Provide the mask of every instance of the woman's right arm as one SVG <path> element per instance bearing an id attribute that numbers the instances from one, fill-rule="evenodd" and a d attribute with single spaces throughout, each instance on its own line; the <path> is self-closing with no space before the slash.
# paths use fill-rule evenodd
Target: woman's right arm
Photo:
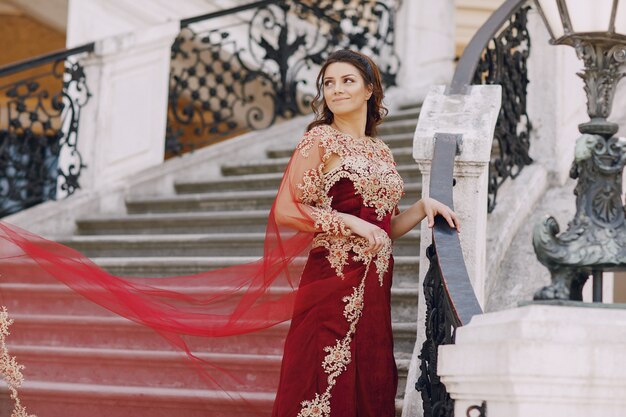
<path id="1" fill-rule="evenodd" d="M 383 247 L 384 241 L 380 236 L 385 236 L 385 232 L 380 228 L 356 216 L 339 212 L 331 208 L 318 207 L 313 205 L 322 198 L 323 188 L 323 176 L 325 161 L 324 155 L 325 151 L 317 130 L 313 129 L 306 133 L 298 145 L 288 164 L 279 189 L 272 212 L 277 225 L 308 232 L 324 232 L 337 235 L 348 236 L 353 233 L 366 238 L 370 243 L 370 252 L 376 253 Z"/>
<path id="2" fill-rule="evenodd" d="M 314 128 L 304 134 L 288 164 L 277 194 L 272 211 L 276 224 L 297 230 L 309 232 L 323 232 L 347 236 L 351 234 L 343 219 L 336 210 L 315 205 L 322 199 L 323 187 L 324 151 L 322 144 L 320 130 Z"/>

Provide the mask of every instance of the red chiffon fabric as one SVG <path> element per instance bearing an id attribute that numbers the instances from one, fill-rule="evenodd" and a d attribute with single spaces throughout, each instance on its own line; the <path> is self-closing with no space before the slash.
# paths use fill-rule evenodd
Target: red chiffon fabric
<path id="1" fill-rule="evenodd" d="M 338 211 L 353 214 L 376 224 L 389 233 L 391 212 L 380 219 L 375 209 L 364 205 L 362 196 L 355 190 L 353 182 L 346 178 L 335 183 L 328 194 L 332 199 L 332 206 L 315 206 L 308 197 L 320 191 L 310 173 L 318 173 L 321 180 L 323 166 L 331 153 L 325 141 L 341 139 L 335 146 L 335 151 L 348 138 L 329 127 L 319 127 L 307 132 L 290 160 L 268 218 L 263 257 L 255 262 L 192 275 L 163 278 L 117 277 L 103 270 L 79 252 L 0 221 L 0 278 L 41 284 L 61 282 L 88 299 L 118 315 L 152 329 L 190 360 L 190 369 L 202 379 L 208 391 L 217 390 L 223 397 L 232 399 L 231 414 L 269 416 L 273 401 L 253 393 L 279 392 L 272 416 L 289 417 L 330 414 L 306 414 L 301 403 L 322 395 L 328 384 L 328 376 L 321 367 L 328 353 L 324 350 L 349 333 L 350 324 L 344 317 L 345 300 L 363 281 L 367 300 L 365 308 L 359 313 L 358 330 L 350 339 L 351 358 L 341 371 L 332 393 L 332 416 L 392 416 L 397 377 L 393 353 L 389 299 L 393 258 L 382 278 L 373 264 L 349 259 L 340 278 L 327 259 L 329 249 L 322 247 L 311 248 L 316 233 L 342 237 L 350 233 L 337 215 Z M 291 323 L 281 374 L 280 389 L 277 376 L 250 382 L 238 372 L 212 359 L 206 347 L 217 343 L 233 352 L 281 355 L 289 319 Z M 23 312 L 17 306 L 8 312 L 19 315 Z M 212 415 L 211 406 L 207 404 L 207 415 Z M 367 375 L 363 375 L 363 365 L 367 365 Z M 54 305 L 55 312 L 64 308 Z"/>

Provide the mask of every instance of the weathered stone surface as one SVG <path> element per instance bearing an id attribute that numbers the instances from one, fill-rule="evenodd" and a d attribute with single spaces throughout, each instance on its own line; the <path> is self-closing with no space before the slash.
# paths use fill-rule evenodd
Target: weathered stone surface
<path id="1" fill-rule="evenodd" d="M 533 304 L 523 307 L 474 317 L 470 324 L 457 330 L 456 344 L 439 347 L 438 372 L 455 402 L 455 415 L 464 415 L 469 406 L 486 401 L 490 417 L 550 416 L 555 417 L 621 417 L 626 407 L 626 351 L 623 344 L 626 339 L 626 309 L 587 308 L 575 306 Z"/>

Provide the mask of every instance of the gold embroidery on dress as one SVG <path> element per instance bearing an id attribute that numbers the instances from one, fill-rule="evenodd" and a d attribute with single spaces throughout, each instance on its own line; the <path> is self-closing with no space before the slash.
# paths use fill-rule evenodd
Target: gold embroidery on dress
<path id="1" fill-rule="evenodd" d="M 361 261 L 364 263 L 368 263 L 373 260 L 377 271 L 380 285 L 382 286 L 384 274 L 387 272 L 392 251 L 392 243 L 390 238 L 386 234 L 384 238 L 383 246 L 377 254 L 373 255 L 367 252 L 369 245 L 368 240 L 362 237 L 353 235 L 349 236 L 339 236 L 326 233 L 320 233 L 315 236 L 312 244 L 312 248 L 325 247 L 328 251 L 327 259 L 338 276 L 345 277 L 343 270 L 344 266 L 348 264 L 348 259 L 350 250 L 354 252 L 352 259 L 356 261 Z"/>
<path id="2" fill-rule="evenodd" d="M 335 169 L 326 174 L 324 178 L 324 186 L 326 191 L 330 190 L 334 184 L 342 178 L 347 178 L 353 182 L 356 192 L 362 196 L 364 205 L 374 208 L 377 214 L 377 220 L 382 220 L 385 215 L 392 212 L 402 196 L 403 190 L 403 182 L 394 167 L 386 164 L 376 164 L 362 156 L 348 156 L 343 159 L 341 166 L 344 169 Z"/>
<path id="3" fill-rule="evenodd" d="M 326 197 L 324 193 L 322 168 L 323 170 L 323 164 L 319 164 L 321 165 L 316 169 L 307 170 L 303 175 L 302 182 L 297 185 L 297 187 L 302 193 L 300 199 L 302 203 L 312 205 L 317 205 Z M 324 205 L 328 205 L 328 202 L 324 202 Z"/>
<path id="4" fill-rule="evenodd" d="M 27 413 L 18 396 L 18 388 L 20 388 L 24 379 L 21 371 L 25 367 L 17 362 L 16 358 L 10 355 L 7 348 L 5 338 L 10 334 L 9 327 L 13 324 L 13 320 L 8 317 L 6 307 L 2 306 L 0 309 L 0 373 L 10 392 L 10 397 L 14 403 L 14 407 L 10 417 L 37 417 Z"/>
<path id="5" fill-rule="evenodd" d="M 347 227 L 336 210 L 325 208 L 313 207 L 312 216 L 315 220 L 315 227 L 319 227 L 325 232 L 332 235 L 348 236 L 352 233 Z"/>
<path id="6" fill-rule="evenodd" d="M 328 126 L 317 126 L 309 131 L 297 147 L 303 157 L 308 157 L 315 140 L 319 140 L 319 146 L 323 149 L 322 162 L 328 160 L 333 153 L 339 155 L 342 164 L 323 174 L 324 162 L 316 168 L 305 172 L 303 182 L 297 186 L 302 192 L 302 201 L 314 207 L 313 216 L 317 227 L 324 231 L 317 234 L 313 240 L 312 247 L 325 247 L 328 251 L 327 259 L 339 277 L 344 277 L 343 269 L 348 263 L 350 251 L 353 260 L 365 263 L 365 271 L 359 285 L 353 288 L 352 294 L 341 299 L 345 302 L 343 315 L 350 325 L 347 334 L 341 339 L 337 339 L 335 345 L 324 347 L 325 355 L 322 366 L 327 375 L 328 386 L 322 394 L 316 393 L 314 398 L 301 403 L 302 407 L 297 417 L 330 417 L 331 409 L 330 404 L 332 388 L 336 385 L 336 379 L 347 367 L 351 361 L 350 345 L 363 309 L 365 283 L 372 261 L 377 269 L 379 284 L 383 286 L 383 278 L 389 267 L 392 246 L 390 237 L 386 235 L 382 249 L 376 254 L 368 253 L 369 241 L 362 237 L 342 232 L 339 215 L 331 207 L 332 198 L 327 195 L 334 184 L 342 178 L 346 178 L 353 182 L 355 191 L 361 195 L 366 206 L 374 208 L 379 222 L 387 213 L 393 213 L 403 193 L 403 182 L 396 170 L 392 155 L 388 147 L 380 139 L 364 144 Z"/>
<path id="7" fill-rule="evenodd" d="M 366 239 L 358 236 L 350 236 L 350 231 L 331 207 L 332 198 L 327 195 L 333 185 L 342 178 L 348 178 L 354 185 L 355 191 L 362 196 L 364 205 L 375 209 L 379 222 L 386 215 L 394 212 L 403 194 L 403 180 L 397 172 L 391 151 L 382 140 L 368 140 L 364 143 L 338 131 L 327 125 L 319 125 L 308 131 L 296 148 L 306 157 L 317 140 L 322 152 L 322 161 L 328 160 L 335 153 L 341 158 L 341 164 L 324 174 L 324 162 L 320 163 L 318 167 L 304 172 L 302 182 L 296 186 L 302 192 L 301 201 L 314 207 L 312 215 L 316 226 L 324 232 L 314 238 L 313 247 L 325 247 L 328 251 L 327 259 L 339 277 L 344 277 L 343 268 L 348 264 L 350 251 L 354 251 L 353 260 L 368 262 L 372 260 L 372 256 L 366 253 L 366 249 L 369 245 Z M 374 259 L 381 284 L 385 272 L 387 271 L 391 254 L 391 242 L 387 236 L 388 241 Z"/>
<path id="8" fill-rule="evenodd" d="M 359 142 L 327 125 L 321 125 L 315 127 L 306 133 L 297 147 L 303 157 L 309 158 L 309 152 L 316 140 L 323 149 L 322 162 L 328 160 L 332 154 L 337 154 L 341 160 L 340 165 L 327 173 L 323 173 L 324 163 L 320 164 L 316 169 L 311 169 L 305 172 L 303 178 L 303 183 L 298 184 L 298 188 L 303 191 L 303 202 L 317 206 L 325 196 L 321 189 L 328 192 L 337 181 L 342 178 L 348 178 L 354 183 L 355 189 L 363 198 L 364 205 L 375 208 L 379 222 L 388 213 L 392 212 L 402 196 L 404 185 L 402 179 L 396 170 L 392 154 L 388 147 L 382 140 L 369 141 L 364 144 Z"/>
<path id="9" fill-rule="evenodd" d="M 304 401 L 301 403 L 302 407 L 297 417 L 330 417 L 331 409 L 330 404 L 330 400 L 332 396 L 331 391 L 336 384 L 337 377 L 345 370 L 351 361 L 350 344 L 355 333 L 357 324 L 362 314 L 365 285 L 365 280 L 368 274 L 370 263 L 367 263 L 364 275 L 360 282 L 359 286 L 353 288 L 352 295 L 341 298 L 346 304 L 344 307 L 344 316 L 350 325 L 347 333 L 341 340 L 337 339 L 335 346 L 326 346 L 323 351 L 327 353 L 321 366 L 328 375 L 327 381 L 328 383 L 327 387 L 323 394 L 316 393 L 314 400 Z"/>

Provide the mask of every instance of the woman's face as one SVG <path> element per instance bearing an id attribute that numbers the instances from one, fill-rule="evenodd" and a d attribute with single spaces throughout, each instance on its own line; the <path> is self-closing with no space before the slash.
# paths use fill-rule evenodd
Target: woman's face
<path id="1" fill-rule="evenodd" d="M 323 91 L 325 102 L 332 113 L 336 115 L 347 115 L 358 112 L 366 111 L 367 106 L 367 102 L 371 95 L 371 86 L 366 86 L 365 82 L 358 69 L 351 64 L 344 62 L 336 62 L 331 64 L 326 68 L 323 79 Z"/>

